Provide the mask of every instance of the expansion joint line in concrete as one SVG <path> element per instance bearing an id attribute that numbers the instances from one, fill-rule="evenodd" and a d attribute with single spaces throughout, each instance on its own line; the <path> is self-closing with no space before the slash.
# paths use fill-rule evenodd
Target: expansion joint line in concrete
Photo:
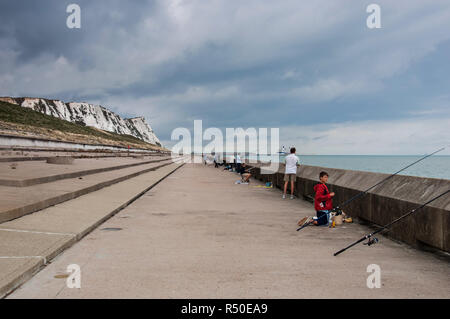
<path id="1" fill-rule="evenodd" d="M 176 162 L 173 164 L 178 164 L 180 165 L 166 175 L 164 176 L 152 185 L 137 195 L 129 201 L 114 213 L 114 215 L 115 215 L 130 205 L 135 201 L 141 197 L 146 193 L 159 184 L 159 183 L 172 174 L 184 165 L 184 163 Z"/>
<path id="2" fill-rule="evenodd" d="M 0 231 L 16 232 L 29 233 L 39 234 L 52 235 L 71 236 L 76 236 L 76 234 L 72 233 L 62 233 L 52 232 L 34 231 L 30 230 L 12 229 L 0 228 Z"/>

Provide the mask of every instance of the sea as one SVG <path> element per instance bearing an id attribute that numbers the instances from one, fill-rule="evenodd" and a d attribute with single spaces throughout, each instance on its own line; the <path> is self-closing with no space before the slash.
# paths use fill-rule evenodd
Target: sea
<path id="1" fill-rule="evenodd" d="M 406 155 L 402 156 L 378 155 L 297 155 L 301 164 L 306 165 L 317 166 L 329 168 L 335 168 L 392 174 L 423 157 L 425 155 Z M 415 176 L 450 180 L 450 155 L 433 155 L 405 170 L 398 174 L 402 175 Z M 284 162 L 284 155 L 258 155 L 257 158 L 263 161 Z M 250 156 L 250 158 L 255 159 L 256 155 Z"/>

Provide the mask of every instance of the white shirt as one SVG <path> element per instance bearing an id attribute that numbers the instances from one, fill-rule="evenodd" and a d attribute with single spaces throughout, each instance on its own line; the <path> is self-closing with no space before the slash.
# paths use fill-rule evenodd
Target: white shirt
<path id="1" fill-rule="evenodd" d="M 296 155 L 295 154 L 291 154 L 287 156 L 286 155 L 285 161 L 286 165 L 285 170 L 285 174 L 296 174 L 297 172 L 297 165 L 299 161 Z"/>
<path id="2" fill-rule="evenodd" d="M 236 157 L 236 163 L 242 163 L 241 160 L 240 156 L 238 154 Z"/>

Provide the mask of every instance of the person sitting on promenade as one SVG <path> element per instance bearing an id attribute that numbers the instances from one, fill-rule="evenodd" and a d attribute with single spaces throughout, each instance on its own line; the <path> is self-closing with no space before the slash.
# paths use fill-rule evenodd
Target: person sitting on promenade
<path id="1" fill-rule="evenodd" d="M 238 172 L 241 176 L 243 184 L 244 183 L 249 183 L 249 180 L 252 175 L 251 174 L 248 169 L 247 171 L 246 169 L 246 164 L 245 162 L 240 165 L 240 168 Z"/>
<path id="2" fill-rule="evenodd" d="M 282 198 L 284 199 L 286 198 L 287 188 L 289 181 L 291 182 L 291 194 L 290 199 L 294 199 L 294 184 L 296 179 L 297 169 L 298 164 L 299 166 L 299 161 L 296 155 L 295 154 L 296 150 L 294 146 L 290 150 L 290 155 L 286 156 L 285 161 L 285 172 L 284 179 L 285 183 L 284 186 L 284 190 Z"/>
<path id="3" fill-rule="evenodd" d="M 315 194 L 314 205 L 316 212 L 316 217 L 305 217 L 298 222 L 298 226 L 302 226 L 306 224 L 311 224 L 319 226 L 324 225 L 328 225 L 330 218 L 331 211 L 333 207 L 332 199 L 335 195 L 334 191 L 330 193 L 326 184 L 329 176 L 327 172 L 322 171 L 319 175 L 320 182 L 315 185 L 314 188 Z"/>

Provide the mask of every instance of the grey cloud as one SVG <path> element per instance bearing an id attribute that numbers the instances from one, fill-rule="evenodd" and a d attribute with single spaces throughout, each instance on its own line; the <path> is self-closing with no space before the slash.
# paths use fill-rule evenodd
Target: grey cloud
<path id="1" fill-rule="evenodd" d="M 169 139 L 172 127 L 192 125 L 192 119 L 204 119 L 205 125 L 218 127 L 243 126 L 278 127 L 348 121 L 406 119 L 436 94 L 443 95 L 445 90 L 429 83 L 418 83 L 414 90 L 403 89 L 405 81 L 417 75 L 407 72 L 417 72 L 421 77 L 433 72 L 444 59 L 445 53 L 425 70 L 410 71 L 426 57 L 437 52 L 449 52 L 450 5 L 448 1 L 438 0 L 432 3 L 417 0 L 392 2 L 381 0 L 383 29 L 369 31 L 365 26 L 365 3 L 350 1 L 344 6 L 338 2 L 324 1 L 305 2 L 293 1 L 190 1 L 168 0 L 150 1 L 88 0 L 76 1 L 82 8 L 82 30 L 70 30 L 65 27 L 65 7 L 69 2 L 55 0 L 27 1 L 1 1 L 0 8 L 0 95 L 29 95 L 101 103 L 125 115 L 143 115 L 153 120 L 152 125 L 163 141 Z M 448 82 L 448 76 L 442 75 L 440 80 Z"/>

